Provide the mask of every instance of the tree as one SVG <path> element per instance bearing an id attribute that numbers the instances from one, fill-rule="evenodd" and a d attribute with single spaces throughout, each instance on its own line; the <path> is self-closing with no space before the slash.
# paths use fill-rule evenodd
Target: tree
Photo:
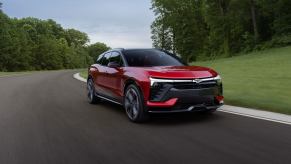
<path id="1" fill-rule="evenodd" d="M 291 5 L 291 1 L 289 0 L 278 0 L 274 7 L 275 15 L 275 19 L 273 24 L 273 28 L 277 36 L 278 35 L 291 34 L 291 11 L 290 9 Z"/>
<path id="2" fill-rule="evenodd" d="M 258 29 L 257 24 L 257 18 L 256 13 L 255 0 L 250 0 L 250 5 L 251 11 L 253 28 L 255 40 L 258 41 L 259 37 Z"/>
<path id="3" fill-rule="evenodd" d="M 152 37 L 151 37 L 153 41 L 153 45 L 155 48 L 164 49 L 170 51 L 175 51 L 174 46 L 173 39 L 174 41 L 173 35 L 171 29 L 166 27 L 165 23 L 163 21 L 164 18 L 160 17 L 160 18 L 155 20 L 152 24 L 151 26 L 152 32 Z"/>
<path id="4" fill-rule="evenodd" d="M 98 42 L 93 44 L 92 44 L 87 47 L 89 55 L 90 56 L 91 56 L 93 60 L 96 60 L 100 54 L 104 53 L 104 52 L 109 50 L 111 48 L 109 47 L 105 44 L 103 43 Z"/>
<path id="5" fill-rule="evenodd" d="M 79 68 L 87 67 L 93 61 L 87 49 L 89 39 L 86 33 L 73 29 L 65 29 L 59 24 L 53 20 L 42 20 L 30 17 L 20 19 L 10 18 L 0 10 L 0 71 L 13 71 L 36 70 L 51 70 L 56 69 Z M 109 48 L 104 44 L 97 44 L 93 46 L 97 52 Z M 91 51 L 92 56 L 94 55 L 93 48 Z"/>
<path id="6" fill-rule="evenodd" d="M 205 6 L 205 11 L 204 13 L 206 22 L 209 28 L 209 39 L 210 45 L 214 45 L 212 46 L 219 45 L 213 49 L 213 51 L 217 51 L 218 53 L 222 53 L 226 56 L 230 56 L 230 28 L 231 30 L 230 23 L 229 18 L 230 18 L 229 14 L 230 0 L 206 0 L 204 4 Z"/>
<path id="7" fill-rule="evenodd" d="M 196 60 L 197 56 L 202 52 L 204 41 L 205 43 L 205 33 L 206 33 L 204 20 L 203 19 L 201 7 L 203 1 L 201 0 L 154 0 L 152 9 L 157 17 L 151 26 L 152 30 L 152 35 L 153 43 L 154 47 L 165 49 L 180 54 L 182 58 L 188 61 Z"/>
<path id="8" fill-rule="evenodd" d="M 181 57 L 189 62 L 202 58 L 228 57 L 233 55 L 242 51 L 251 51 L 255 49 L 260 49 L 266 47 L 265 45 L 276 46 L 291 45 L 291 12 L 290 8 L 291 4 L 291 0 L 202 0 L 152 0 L 152 10 L 154 11 L 156 18 L 151 26 L 152 32 L 153 47 L 166 49 L 178 53 Z"/>
<path id="9" fill-rule="evenodd" d="M 89 38 L 88 38 L 87 34 L 74 29 L 69 29 L 65 31 L 66 38 L 68 42 L 69 45 L 72 46 L 85 46 L 85 44 L 89 42 Z"/>
<path id="10" fill-rule="evenodd" d="M 12 43 L 11 38 L 11 36 L 9 32 L 10 27 L 10 23 L 9 19 L 4 13 L 0 12 L 0 71 L 6 71 L 6 63 L 9 57 L 8 52 L 11 47 L 12 46 L 8 43 Z"/>

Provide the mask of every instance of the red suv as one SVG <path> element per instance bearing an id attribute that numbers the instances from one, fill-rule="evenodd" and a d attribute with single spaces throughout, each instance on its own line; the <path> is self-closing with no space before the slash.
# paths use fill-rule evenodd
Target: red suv
<path id="1" fill-rule="evenodd" d="M 185 112 L 198 111 L 209 112 L 213 112 L 223 104 L 222 87 L 222 80 L 218 73 L 211 69 L 203 67 L 193 66 L 189 66 L 182 61 L 175 55 L 166 51 L 155 49 L 115 49 L 104 53 L 99 56 L 95 64 L 91 65 L 88 71 L 87 87 L 89 102 L 93 104 L 99 103 L 101 99 L 110 101 L 124 106 L 126 113 L 130 120 L 134 122 L 141 122 L 149 119 L 149 113 L 162 113 Z"/>

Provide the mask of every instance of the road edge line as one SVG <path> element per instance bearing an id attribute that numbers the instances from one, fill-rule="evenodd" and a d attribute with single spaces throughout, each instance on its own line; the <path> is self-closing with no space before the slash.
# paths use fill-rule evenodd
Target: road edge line
<path id="1" fill-rule="evenodd" d="M 74 78 L 78 80 L 86 83 L 88 81 L 86 79 L 80 76 L 80 73 L 75 73 L 73 76 Z"/>
<path id="2" fill-rule="evenodd" d="M 248 108 L 239 107 L 235 106 L 225 105 L 218 110 L 218 111 L 226 113 L 238 115 L 262 120 L 274 122 L 289 125 L 291 125 L 291 116 L 289 115 L 271 112 Z M 76 79 L 83 82 L 87 82 L 88 81 L 84 78 L 80 76 L 80 73 L 77 73 L 72 76 Z"/>
<path id="3" fill-rule="evenodd" d="M 242 116 L 247 117 L 263 120 L 273 122 L 289 125 L 291 125 L 291 122 L 278 119 L 271 118 L 265 117 L 261 115 L 257 114 L 258 115 L 254 115 L 246 113 L 242 113 L 235 111 L 233 111 L 221 109 L 219 110 L 218 111 L 231 114 L 238 115 Z M 266 112 L 264 111 L 256 110 L 260 112 Z M 279 113 L 274 113 L 272 114 L 276 115 Z M 291 116 L 287 115 L 286 116 L 291 118 Z M 242 107 L 237 107 L 240 108 Z M 257 109 L 252 109 L 255 110 Z M 277 116 L 272 116 L 275 117 Z"/>

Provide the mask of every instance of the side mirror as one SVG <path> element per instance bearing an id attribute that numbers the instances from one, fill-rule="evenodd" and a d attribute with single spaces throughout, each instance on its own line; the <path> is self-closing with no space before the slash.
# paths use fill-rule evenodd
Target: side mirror
<path id="1" fill-rule="evenodd" d="M 120 64 L 116 62 L 109 62 L 108 65 L 108 67 L 112 68 L 116 68 L 120 67 Z"/>

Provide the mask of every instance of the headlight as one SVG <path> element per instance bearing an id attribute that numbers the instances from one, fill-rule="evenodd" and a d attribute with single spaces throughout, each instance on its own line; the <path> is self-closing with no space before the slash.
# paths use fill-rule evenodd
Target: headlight
<path id="1" fill-rule="evenodd" d="M 220 75 L 218 75 L 213 79 L 217 81 L 217 84 L 220 84 L 218 85 L 222 84 L 222 79 Z"/>
<path id="2" fill-rule="evenodd" d="M 162 79 L 150 78 L 150 82 L 151 86 L 153 86 L 159 83 L 168 82 L 170 82 L 168 80 L 164 79 Z"/>
<path id="3" fill-rule="evenodd" d="M 152 87 L 155 83 L 167 83 L 182 82 L 191 82 L 194 80 L 180 80 L 166 79 L 151 78 L 150 77 L 150 82 Z"/>
<path id="4" fill-rule="evenodd" d="M 182 83 L 187 82 L 185 83 L 190 82 L 190 83 L 193 82 L 201 83 L 202 82 L 209 81 L 213 81 L 213 80 L 217 81 L 218 86 L 219 85 L 222 84 L 222 80 L 220 75 L 215 76 L 217 77 L 211 78 L 198 79 L 198 82 L 197 81 L 197 79 L 189 80 L 185 79 L 187 80 L 177 79 L 164 79 L 152 78 L 151 76 L 150 81 L 150 83 L 151 87 L 159 84 L 160 83 L 180 83 L 178 82 Z"/>

